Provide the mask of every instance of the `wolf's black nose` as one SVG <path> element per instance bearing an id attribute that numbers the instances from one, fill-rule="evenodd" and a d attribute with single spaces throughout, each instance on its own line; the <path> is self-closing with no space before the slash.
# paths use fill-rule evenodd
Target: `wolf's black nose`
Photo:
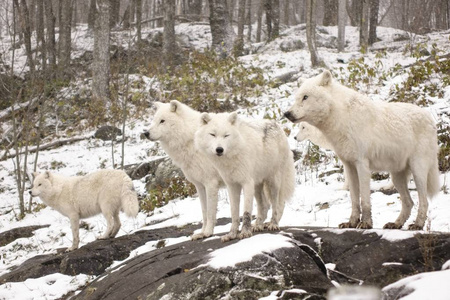
<path id="1" fill-rule="evenodd" d="M 144 131 L 144 133 L 143 133 L 146 138 L 149 139 L 150 138 L 150 134 L 149 131 Z"/>
<path id="2" fill-rule="evenodd" d="M 224 150 L 222 147 L 217 147 L 216 150 L 217 155 L 219 155 L 219 156 L 223 154 Z"/>
<path id="3" fill-rule="evenodd" d="M 32 195 L 32 191 L 30 190 L 28 191 L 30 195 Z"/>
<path id="4" fill-rule="evenodd" d="M 285 116 L 288 120 L 289 119 L 293 116 L 291 116 L 291 112 L 290 111 L 286 111 L 284 114 L 284 118 Z"/>

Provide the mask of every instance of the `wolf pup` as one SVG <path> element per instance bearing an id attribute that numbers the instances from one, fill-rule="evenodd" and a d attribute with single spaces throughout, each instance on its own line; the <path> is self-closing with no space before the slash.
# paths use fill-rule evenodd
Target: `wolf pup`
<path id="1" fill-rule="evenodd" d="M 369 229 L 373 226 L 372 221 L 370 197 L 370 185 L 371 171 L 390 171 L 393 183 L 400 194 L 402 209 L 397 219 L 383 226 L 388 229 L 398 229 L 402 227 L 410 215 L 413 204 L 407 185 L 409 174 L 412 172 L 419 198 L 418 214 L 414 223 L 409 225 L 409 230 L 421 230 L 427 217 L 428 202 L 427 195 L 430 199 L 439 192 L 438 148 L 436 124 L 429 112 L 415 105 L 407 103 L 390 103 L 379 101 L 373 101 L 358 92 L 346 87 L 334 80 L 330 72 L 326 70 L 322 74 L 304 81 L 296 94 L 294 105 L 283 115 L 294 123 L 306 122 L 318 128 L 323 134 L 343 163 L 350 186 L 350 196 L 352 204 L 352 211 L 349 221 L 341 224 L 340 228 L 354 228 Z"/>
<path id="2" fill-rule="evenodd" d="M 273 121 L 261 120 L 245 120 L 238 117 L 237 112 L 229 113 L 213 114 L 203 113 L 201 120 L 202 124 L 195 136 L 195 143 L 198 150 L 205 155 L 217 169 L 227 185 L 231 208 L 232 224 L 230 232 L 222 238 L 222 242 L 237 238 L 245 238 L 251 236 L 253 231 L 258 231 L 264 229 L 264 224 L 270 204 L 272 205 L 272 218 L 267 227 L 270 231 L 279 229 L 279 222 L 283 213 L 285 202 L 292 196 L 295 186 L 295 171 L 292 151 L 290 150 L 286 135 L 280 126 Z M 241 231 L 238 237 L 239 217 L 239 208 L 241 189 L 244 194 L 244 206 L 243 223 Z M 257 219 L 252 229 L 251 225 L 251 217 L 253 202 L 255 196 L 257 203 Z"/>
<path id="3" fill-rule="evenodd" d="M 115 237 L 121 226 L 119 215 L 119 211 L 122 210 L 130 217 L 136 217 L 139 209 L 139 205 L 132 181 L 124 171 L 118 170 L 100 170 L 87 175 L 68 177 L 51 173 L 47 171 L 44 173 L 33 173 L 34 180 L 30 194 L 34 197 L 38 197 L 47 205 L 53 208 L 70 219 L 73 241 L 72 246 L 66 250 L 71 251 L 78 248 L 79 242 L 79 219 L 86 218 L 102 213 L 107 221 L 107 227 L 106 231 L 99 239 L 105 239 Z"/>

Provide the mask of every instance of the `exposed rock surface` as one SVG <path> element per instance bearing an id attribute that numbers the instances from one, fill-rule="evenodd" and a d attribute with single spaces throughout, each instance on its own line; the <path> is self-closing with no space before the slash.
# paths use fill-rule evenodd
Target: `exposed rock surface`
<path id="1" fill-rule="evenodd" d="M 94 135 L 94 137 L 100 139 L 104 141 L 112 140 L 116 140 L 117 137 L 122 135 L 122 131 L 118 128 L 113 126 L 106 125 L 97 129 L 97 130 Z"/>
<path id="2" fill-rule="evenodd" d="M 72 299 L 160 299 L 165 296 L 169 299 L 218 299 L 224 297 L 231 299 L 257 299 L 274 293 L 281 299 L 326 299 L 326 291 L 336 282 L 343 284 L 361 284 L 375 286 L 381 288 L 402 278 L 426 271 L 440 270 L 443 264 L 450 259 L 450 234 L 429 233 L 429 234 L 417 233 L 407 238 L 397 239 L 405 234 L 401 231 L 373 230 L 352 230 L 309 228 L 283 228 L 282 232 L 263 233 L 285 236 L 290 245 L 257 254 L 247 261 L 221 268 L 217 268 L 209 265 L 212 251 L 237 244 L 238 240 L 222 243 L 217 237 L 201 241 L 189 241 L 165 247 L 164 239 L 190 235 L 200 225 L 190 225 L 183 228 L 171 227 L 148 231 L 141 231 L 134 234 L 113 239 L 96 241 L 72 252 L 40 256 L 32 258 L 14 270 L 0 278 L 2 283 L 10 281 L 23 281 L 27 278 L 38 277 L 56 272 L 72 275 L 81 273 L 101 275 Z M 113 261 L 128 258 L 131 250 L 143 245 L 149 241 L 161 241 L 154 250 L 129 259 L 124 263 L 106 271 Z M 334 270 L 327 270 L 325 263 L 335 264 Z M 219 224 L 229 223 L 229 219 L 220 219 Z"/>
<path id="3" fill-rule="evenodd" d="M 49 227 L 51 225 L 39 225 L 35 226 L 31 226 L 15 228 L 4 232 L 0 233 L 0 247 L 4 246 L 12 242 L 17 239 L 22 238 L 28 237 L 32 236 L 34 231 L 43 228 Z"/>

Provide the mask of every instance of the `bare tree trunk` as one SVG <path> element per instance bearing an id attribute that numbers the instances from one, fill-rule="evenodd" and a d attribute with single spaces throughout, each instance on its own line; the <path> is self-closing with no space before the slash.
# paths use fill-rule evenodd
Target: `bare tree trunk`
<path id="1" fill-rule="evenodd" d="M 257 43 L 261 42 L 262 23 L 263 7 L 264 5 L 261 1 L 258 7 L 257 18 L 256 41 Z M 264 1 L 266 0 L 262 0 Z"/>
<path id="2" fill-rule="evenodd" d="M 68 74 L 70 64 L 71 46 L 71 30 L 72 8 L 72 0 L 61 0 L 60 4 L 61 6 L 61 20 L 59 26 L 60 29 L 59 34 L 59 59 L 58 64 L 59 72 L 64 75 Z"/>
<path id="3" fill-rule="evenodd" d="M 202 0 L 188 0 L 188 10 L 189 18 L 193 20 L 194 21 L 201 21 L 202 15 Z"/>
<path id="4" fill-rule="evenodd" d="M 338 0 L 338 50 L 339 52 L 343 52 L 345 47 L 345 28 L 347 15 L 346 10 L 346 3 L 345 5 L 346 0 Z"/>
<path id="5" fill-rule="evenodd" d="M 278 38 L 280 30 L 280 4 L 279 0 L 272 0 L 272 21 L 273 25 L 271 39 L 273 40 L 277 38 Z"/>
<path id="6" fill-rule="evenodd" d="M 88 15 L 88 29 L 93 30 L 94 30 L 95 23 L 96 9 L 96 0 L 90 0 L 90 3 Z"/>
<path id="7" fill-rule="evenodd" d="M 120 0 L 110 0 L 111 7 L 110 8 L 110 28 L 112 28 L 116 26 L 119 22 L 120 16 Z"/>
<path id="8" fill-rule="evenodd" d="M 44 0 L 45 20 L 46 25 L 47 29 L 47 52 L 48 58 L 49 68 L 48 77 L 55 77 L 56 63 L 56 52 L 55 29 L 55 25 L 56 19 L 53 13 L 52 0 Z"/>
<path id="9" fill-rule="evenodd" d="M 380 0 L 370 0 L 370 18 L 369 29 L 368 44 L 371 45 L 377 41 L 377 35 L 376 31 L 378 24 L 378 17 Z"/>
<path id="10" fill-rule="evenodd" d="M 110 90 L 109 86 L 110 78 L 110 58 L 109 54 L 110 42 L 110 9 L 109 0 L 97 0 L 97 8 L 94 32 L 94 48 L 92 68 L 92 74 L 93 78 L 92 85 L 93 100 L 105 104 L 110 97 Z"/>
<path id="11" fill-rule="evenodd" d="M 288 0 L 284 0 L 284 12 L 283 23 L 288 26 L 289 26 L 290 8 L 290 1 Z"/>
<path id="12" fill-rule="evenodd" d="M 252 0 L 248 0 L 246 1 L 247 5 L 247 11 L 246 22 L 248 30 L 247 33 L 247 41 L 250 42 L 251 42 L 252 28 L 252 9 L 251 11 L 252 4 Z"/>
<path id="13" fill-rule="evenodd" d="M 245 14 L 246 0 L 239 0 L 238 13 L 238 28 L 237 37 L 235 43 L 235 51 L 234 51 L 236 56 L 242 55 L 244 47 L 244 32 Z"/>
<path id="14" fill-rule="evenodd" d="M 163 8 L 164 14 L 164 19 L 163 42 L 164 62 L 165 68 L 170 68 L 176 65 L 177 55 L 178 52 L 177 47 L 175 33 L 175 14 L 176 4 L 175 0 L 164 0 L 164 4 Z"/>
<path id="15" fill-rule="evenodd" d="M 347 13 L 349 17 L 351 22 L 351 26 L 360 26 L 361 17 L 362 11 L 362 2 L 365 0 L 351 0 L 351 4 L 349 6 L 347 1 Z"/>
<path id="16" fill-rule="evenodd" d="M 235 34 L 230 22 L 226 1 L 218 0 L 209 0 L 210 12 L 210 23 L 212 38 L 212 47 L 221 57 L 225 57 L 231 54 L 233 49 Z"/>
<path id="17" fill-rule="evenodd" d="M 315 34 L 316 24 L 315 18 L 316 12 L 316 0 L 306 0 L 306 12 L 307 10 L 306 19 L 306 30 L 308 47 L 310 52 L 311 58 L 311 63 L 313 68 L 324 65 L 318 56 L 316 46 L 316 38 Z"/>
<path id="18" fill-rule="evenodd" d="M 264 2 L 264 7 L 266 18 L 267 36 L 267 41 L 271 41 L 272 39 L 272 0 L 263 0 Z"/>
<path id="19" fill-rule="evenodd" d="M 32 57 L 31 35 L 30 18 L 28 8 L 25 0 L 21 0 L 21 3 L 19 4 L 18 0 L 14 0 L 14 4 L 16 7 L 19 14 L 21 29 L 24 35 L 24 40 L 26 51 L 27 58 L 31 76 L 34 77 L 35 68 L 33 56 Z"/>
<path id="20" fill-rule="evenodd" d="M 336 26 L 338 22 L 338 14 L 336 13 L 338 10 L 338 0 L 324 0 L 324 10 L 323 25 L 326 26 Z"/>
<path id="21" fill-rule="evenodd" d="M 138 43 L 140 43 L 142 39 L 142 0 L 136 0 L 136 23 L 137 39 Z"/>
<path id="22" fill-rule="evenodd" d="M 44 21 L 44 0 L 37 0 L 37 13 L 36 28 L 36 32 L 38 47 L 39 50 L 41 55 L 41 62 L 42 70 L 45 74 L 46 70 L 47 60 L 47 53 L 45 40 Z"/>
<path id="23" fill-rule="evenodd" d="M 368 49 L 369 27 L 369 0 L 361 0 L 363 7 L 361 16 L 360 31 L 360 44 L 361 50 L 364 54 Z"/>

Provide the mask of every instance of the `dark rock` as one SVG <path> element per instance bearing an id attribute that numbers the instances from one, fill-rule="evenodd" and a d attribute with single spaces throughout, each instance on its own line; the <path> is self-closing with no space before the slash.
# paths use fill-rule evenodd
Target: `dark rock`
<path id="1" fill-rule="evenodd" d="M 94 137 L 100 139 L 104 141 L 113 140 L 115 140 L 117 137 L 122 135 L 122 131 L 118 128 L 113 126 L 106 125 L 101 127 L 95 132 Z"/>
<path id="2" fill-rule="evenodd" d="M 33 235 L 34 231 L 43 228 L 49 227 L 51 225 L 37 225 L 35 226 L 31 226 L 15 228 L 4 232 L 0 233 L 0 247 L 8 244 L 19 238 L 25 238 L 30 237 Z"/>
<path id="3" fill-rule="evenodd" d="M 166 157 L 159 161 L 157 167 L 151 169 L 155 170 L 154 174 L 146 184 L 146 189 L 149 191 L 158 187 L 162 187 L 163 188 L 168 187 L 171 178 L 176 177 L 185 178 L 184 174 L 180 168 L 174 164 L 170 157 Z"/>
<path id="4" fill-rule="evenodd" d="M 310 295 L 315 295 L 317 299 L 326 299 L 321 296 L 332 286 L 324 265 L 311 247 L 294 241 L 295 246 L 291 248 L 280 248 L 272 252 L 260 254 L 253 257 L 251 261 L 240 263 L 233 267 L 217 269 L 205 265 L 209 259 L 209 253 L 220 248 L 234 244 L 238 240 L 222 243 L 219 238 L 213 240 L 189 242 L 182 243 L 143 254 L 108 272 L 93 282 L 73 299 L 85 299 L 88 295 L 90 299 L 122 299 L 127 298 L 160 299 L 165 295 L 170 295 L 170 299 L 216 299 L 220 298 L 241 299 L 255 299 L 269 295 L 273 291 L 290 290 L 296 288 L 305 290 L 303 296 Z M 304 238 L 313 243 L 310 235 L 306 232 Z M 286 295 L 283 299 L 294 299 Z"/>
<path id="5" fill-rule="evenodd" d="M 280 45 L 280 49 L 284 52 L 289 52 L 297 50 L 300 50 L 305 48 L 305 44 L 299 39 L 297 40 L 286 40 L 282 41 Z"/>

